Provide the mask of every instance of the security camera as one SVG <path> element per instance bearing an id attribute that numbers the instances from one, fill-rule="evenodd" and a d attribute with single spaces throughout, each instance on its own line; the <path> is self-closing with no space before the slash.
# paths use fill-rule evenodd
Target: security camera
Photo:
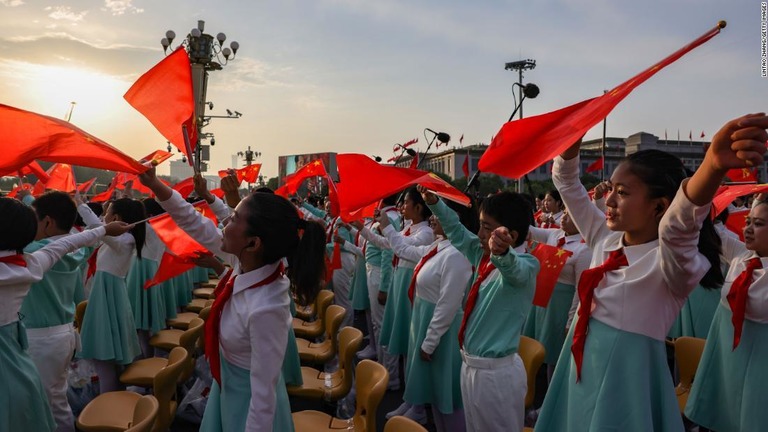
<path id="1" fill-rule="evenodd" d="M 211 146 L 214 146 L 216 142 L 215 139 L 216 138 L 211 138 L 210 143 Z"/>
<path id="2" fill-rule="evenodd" d="M 232 111 L 230 109 L 226 109 L 226 111 L 229 116 L 233 116 L 234 115 Z"/>

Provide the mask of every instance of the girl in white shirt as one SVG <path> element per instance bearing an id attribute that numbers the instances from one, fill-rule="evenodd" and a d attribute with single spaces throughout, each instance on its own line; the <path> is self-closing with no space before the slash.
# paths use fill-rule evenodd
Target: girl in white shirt
<path id="1" fill-rule="evenodd" d="M 289 201 L 277 195 L 265 193 L 253 193 L 239 202 L 222 233 L 209 219 L 201 215 L 177 193 L 159 181 L 153 169 L 140 176 L 141 182 L 153 190 L 160 204 L 183 230 L 217 256 L 237 259 L 233 270 L 223 276 L 217 290 L 217 297 L 206 325 L 206 352 L 215 378 L 200 431 L 292 431 L 293 427 L 287 394 L 281 371 L 291 324 L 290 300 L 292 286 L 299 304 L 307 304 L 313 301 L 320 288 L 324 273 L 325 236 L 323 227 L 315 222 L 303 221 Z M 286 275 L 282 263 L 286 256 L 290 265 Z"/>
<path id="2" fill-rule="evenodd" d="M 731 264 L 721 295 L 721 300 L 715 314 L 685 411 L 686 416 L 701 426 L 718 431 L 756 431 L 768 430 L 768 413 L 764 407 L 768 380 L 765 373 L 768 356 L 768 279 L 765 268 L 768 264 L 768 201 L 755 201 L 744 228 L 745 243 L 731 237 L 723 236 L 723 253 Z"/>
<path id="3" fill-rule="evenodd" d="M 744 166 L 747 159 L 756 165 L 762 163 L 768 118 L 764 116 L 746 116 L 728 123 L 715 136 L 702 164 L 691 179 L 685 180 L 687 173 L 682 163 L 674 156 L 655 150 L 645 150 L 630 155 L 615 170 L 611 179 L 612 189 L 606 200 L 607 215 L 590 203 L 586 190 L 579 182 L 579 142 L 555 159 L 553 179 L 576 224 L 593 252 L 592 269 L 583 272 L 578 288 L 581 301 L 578 314 L 560 357 L 536 426 L 537 431 L 580 431 L 603 430 L 641 431 L 683 431 L 683 424 L 666 360 L 665 337 L 691 290 L 705 277 L 718 277 L 720 257 L 701 255 L 699 246 L 708 253 L 713 249 L 699 244 L 702 224 L 708 219 L 711 201 L 726 171 L 731 168 Z"/>
<path id="4" fill-rule="evenodd" d="M 35 239 L 38 223 L 33 210 L 18 200 L 0 197 L 0 294 L 4 303 L 0 311 L 0 404 L 0 430 L 26 432 L 53 431 L 56 427 L 37 369 L 26 351 L 26 334 L 19 311 L 31 285 L 41 280 L 44 274 L 63 256 L 81 247 L 94 244 L 106 235 L 115 236 L 126 232 L 131 225 L 118 222 L 77 234 L 62 237 L 31 253 L 23 254 L 23 249 Z"/>
<path id="5" fill-rule="evenodd" d="M 114 238 L 105 238 L 97 253 L 96 266 L 81 331 L 82 347 L 79 357 L 94 360 L 99 380 L 100 392 L 119 390 L 123 387 L 118 378 L 118 367 L 132 362 L 141 352 L 133 314 L 128 296 L 126 280 L 134 254 L 141 260 L 146 232 L 145 221 L 133 226 L 130 232 Z M 128 198 L 121 198 L 110 203 L 105 214 L 103 223 L 85 203 L 78 206 L 78 212 L 89 227 L 102 225 L 114 221 L 121 221 L 132 224 L 145 219 L 145 210 L 141 202 Z"/>

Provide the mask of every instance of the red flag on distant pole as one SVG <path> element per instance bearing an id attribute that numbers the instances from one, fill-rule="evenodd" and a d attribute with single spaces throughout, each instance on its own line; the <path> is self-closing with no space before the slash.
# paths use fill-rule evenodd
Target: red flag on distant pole
<path id="1" fill-rule="evenodd" d="M 124 95 L 126 101 L 149 120 L 164 137 L 180 150 L 186 154 L 188 160 L 193 160 L 187 150 L 181 126 L 186 125 L 190 144 L 193 152 L 197 141 L 197 129 L 195 123 L 195 109 L 190 62 L 186 51 L 180 46 L 176 51 L 166 57 L 139 78 Z"/>
<path id="2" fill-rule="evenodd" d="M 464 175 L 464 176 L 468 178 L 470 173 L 469 166 L 469 162 L 470 156 L 468 152 L 467 154 L 462 165 L 462 171 Z"/>
<path id="3" fill-rule="evenodd" d="M 147 167 L 139 163 L 129 156 L 96 137 L 63 120 L 26 111 L 0 104 L 0 123 L 3 129 L 3 142 L 13 146 L 11 151 L 0 152 L 0 173 L 12 173 L 36 161 L 60 162 L 69 164 L 138 174 L 146 171 Z"/>
<path id="4" fill-rule="evenodd" d="M 243 168 L 235 170 L 237 177 L 240 182 L 245 181 L 249 183 L 256 183 L 262 164 L 253 164 Z M 221 178 L 225 178 L 228 174 L 228 170 L 220 170 L 217 175 Z"/>
<path id="5" fill-rule="evenodd" d="M 418 138 L 416 138 L 408 141 L 403 144 L 402 145 L 403 148 L 407 148 L 416 143 L 418 143 Z"/>
<path id="6" fill-rule="evenodd" d="M 530 253 L 540 261 L 540 270 L 537 276 L 536 287 L 533 304 L 540 307 L 547 308 L 559 276 L 567 260 L 574 252 L 546 244 L 540 243 Z"/>
<path id="7" fill-rule="evenodd" d="M 98 178 L 94 177 L 89 180 L 78 185 L 77 186 L 77 190 L 79 193 L 84 194 L 90 189 L 96 180 Z"/>
<path id="8" fill-rule="evenodd" d="M 703 130 L 700 135 L 700 138 L 704 138 L 705 136 L 705 134 Z"/>
<path id="9" fill-rule="evenodd" d="M 606 117 L 618 103 L 622 101 L 635 88 L 644 82 L 660 70 L 719 33 L 726 23 L 722 20 L 718 25 L 689 44 L 644 71 L 599 97 L 586 100 L 552 112 L 509 122 L 504 124 L 481 159 L 479 165 L 480 170 L 512 178 L 519 178 L 547 161 L 552 159 L 581 138 L 587 131 Z"/>
<path id="10" fill-rule="evenodd" d="M 601 157 L 587 167 L 586 170 L 587 173 L 593 172 L 604 169 L 604 161 L 602 157 Z"/>

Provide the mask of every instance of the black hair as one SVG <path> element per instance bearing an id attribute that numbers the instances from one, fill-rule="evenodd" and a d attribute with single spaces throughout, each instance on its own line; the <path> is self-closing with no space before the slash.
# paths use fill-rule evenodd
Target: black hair
<path id="1" fill-rule="evenodd" d="M 90 208 L 97 217 L 99 217 L 103 215 L 105 208 L 103 204 L 101 203 L 92 202 L 88 202 L 86 205 Z"/>
<path id="2" fill-rule="evenodd" d="M 636 152 L 626 157 L 623 162 L 632 174 L 638 177 L 649 189 L 649 198 L 665 198 L 672 202 L 683 180 L 691 175 L 678 157 L 663 151 L 651 149 Z M 699 234 L 698 247 L 699 252 L 706 257 L 710 264 L 710 268 L 700 282 L 702 286 L 709 288 L 715 288 L 723 285 L 724 277 L 720 265 L 721 243 L 720 237 L 716 232 L 713 224 L 709 217 L 705 219 Z"/>
<path id="3" fill-rule="evenodd" d="M 545 198 L 545 194 L 541 193 L 539 193 L 536 197 L 537 199 L 542 200 Z"/>
<path id="4" fill-rule="evenodd" d="M 38 221 L 42 221 L 47 216 L 53 220 L 59 230 L 69 232 L 72 228 L 74 222 L 78 214 L 76 205 L 73 199 L 66 193 L 58 191 L 50 191 L 40 196 L 32 203 L 32 207 L 35 209 Z"/>
<path id="5" fill-rule="evenodd" d="M 381 200 L 383 204 L 388 206 L 392 206 L 396 205 L 399 195 L 399 193 L 397 193 L 386 197 Z"/>
<path id="6" fill-rule="evenodd" d="M 479 219 L 476 204 L 475 206 L 474 201 L 470 196 L 471 206 L 467 207 L 463 205 L 450 200 L 446 200 L 444 201 L 447 206 L 456 212 L 462 225 L 468 230 L 474 234 L 477 234 L 479 227 Z"/>
<path id="7" fill-rule="evenodd" d="M 299 217 L 295 207 L 286 199 L 273 193 L 255 192 L 242 202 L 246 209 L 247 235 L 259 237 L 263 246 L 263 261 L 267 264 L 273 264 L 284 257 L 288 258 L 289 267 L 288 274 L 298 303 L 304 305 L 312 303 L 321 287 L 321 283 L 325 275 L 325 229 L 317 222 L 304 220 Z M 299 236 L 299 230 L 303 230 L 303 234 Z"/>
<path id="8" fill-rule="evenodd" d="M 35 211 L 20 201 L 12 198 L 0 197 L 0 250 L 12 250 L 22 254 L 24 248 L 35 239 L 37 232 L 37 219 L 35 215 Z"/>
<path id="9" fill-rule="evenodd" d="M 514 247 L 518 247 L 525 242 L 528 235 L 529 227 L 533 221 L 533 213 L 528 200 L 518 193 L 509 191 L 504 191 L 485 198 L 480 206 L 480 212 L 491 217 L 501 225 L 512 231 L 516 231 L 518 236 Z"/>
<path id="10" fill-rule="evenodd" d="M 121 221 L 131 224 L 146 219 L 146 214 L 144 205 L 139 201 L 128 198 L 122 198 L 112 202 L 110 206 L 112 214 L 120 216 Z M 142 222 L 134 226 L 130 231 L 135 241 L 137 257 L 141 259 L 141 252 L 144 245 L 146 237 L 146 222 Z"/>
<path id="11" fill-rule="evenodd" d="M 271 188 L 264 186 L 260 186 L 262 187 L 255 188 L 253 191 L 253 193 L 258 193 L 256 192 L 263 193 L 269 193 L 274 194 L 274 192 Z"/>
<path id="12" fill-rule="evenodd" d="M 423 220 L 428 220 L 432 213 L 424 200 L 422 196 L 415 187 L 407 189 L 404 195 L 408 197 L 412 201 L 414 206 L 417 205 L 421 205 L 421 210 L 420 215 Z"/>
<path id="13" fill-rule="evenodd" d="M 144 206 L 146 214 L 146 217 L 152 217 L 164 214 L 166 211 L 159 204 L 154 198 L 146 198 L 141 201 Z"/>

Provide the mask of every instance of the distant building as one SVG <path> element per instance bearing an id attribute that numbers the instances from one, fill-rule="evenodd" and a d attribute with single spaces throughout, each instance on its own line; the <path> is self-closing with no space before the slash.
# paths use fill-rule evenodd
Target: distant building
<path id="1" fill-rule="evenodd" d="M 194 172 L 193 168 L 186 161 L 182 162 L 182 159 L 168 161 L 170 164 L 170 176 L 179 180 L 182 180 L 193 176 Z"/>
<path id="2" fill-rule="evenodd" d="M 661 140 L 654 135 L 646 132 L 638 132 L 626 138 L 612 137 L 607 137 L 604 164 L 605 173 L 604 177 L 609 178 L 620 161 L 627 155 L 641 150 L 654 149 L 662 150 L 675 155 L 680 158 L 686 167 L 695 171 L 703 161 L 705 150 L 709 145 L 710 141 L 679 140 Z M 421 169 L 442 173 L 455 180 L 464 176 L 462 169 L 465 159 L 469 156 L 469 174 L 470 178 L 478 169 L 478 161 L 489 145 L 481 143 L 461 148 L 454 148 L 435 153 L 428 154 L 425 161 L 421 165 Z M 581 173 L 585 173 L 588 166 L 601 158 L 602 138 L 582 142 L 580 154 L 581 160 Z M 551 178 L 552 161 L 548 161 L 528 174 L 530 180 L 539 181 Z M 397 162 L 396 166 L 403 167 L 409 167 L 413 157 L 406 154 Z M 759 179 L 764 182 L 766 178 L 766 168 L 765 164 L 759 168 Z M 601 176 L 600 170 L 590 173 L 597 177 Z"/>

